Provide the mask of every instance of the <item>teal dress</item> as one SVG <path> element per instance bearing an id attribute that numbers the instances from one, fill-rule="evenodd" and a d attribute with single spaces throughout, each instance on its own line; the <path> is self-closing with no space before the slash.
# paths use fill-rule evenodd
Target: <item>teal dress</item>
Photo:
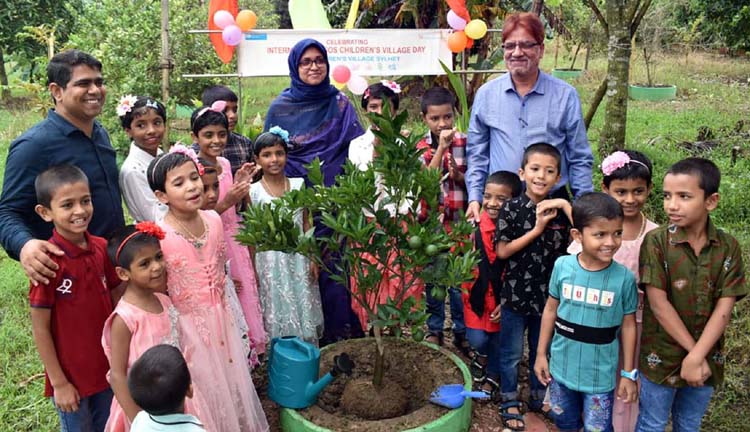
<path id="1" fill-rule="evenodd" d="M 320 293 L 317 281 L 311 277 L 311 261 L 300 254 L 290 254 L 276 251 L 256 252 L 255 267 L 257 274 L 259 295 L 264 319 L 265 328 L 269 337 L 296 336 L 316 345 L 323 332 L 323 316 Z M 250 194 L 252 205 L 271 203 L 276 199 L 265 190 L 261 181 L 251 185 Z M 290 190 L 297 190 L 304 186 L 303 178 L 289 178 Z M 295 222 L 302 231 L 302 212 L 295 215 Z"/>

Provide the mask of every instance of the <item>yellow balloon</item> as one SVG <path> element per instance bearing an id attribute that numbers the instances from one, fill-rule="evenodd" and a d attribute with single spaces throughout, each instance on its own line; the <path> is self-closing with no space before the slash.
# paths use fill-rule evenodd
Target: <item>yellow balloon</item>
<path id="1" fill-rule="evenodd" d="M 466 26 L 464 30 L 465 34 L 470 38 L 476 40 L 483 38 L 487 32 L 487 26 L 485 22 L 478 19 L 474 19 L 469 22 Z"/>
<path id="2" fill-rule="evenodd" d="M 332 79 L 331 80 L 332 85 L 338 89 L 339 90 L 341 90 L 346 87 L 346 83 L 340 83 Z"/>

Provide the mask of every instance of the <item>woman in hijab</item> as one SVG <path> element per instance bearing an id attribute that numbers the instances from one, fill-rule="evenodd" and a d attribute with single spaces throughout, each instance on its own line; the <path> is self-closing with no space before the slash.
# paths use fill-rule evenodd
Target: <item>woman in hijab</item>
<path id="1" fill-rule="evenodd" d="M 268 130 L 275 125 L 288 131 L 290 148 L 287 156 L 286 177 L 302 177 L 308 182 L 307 171 L 304 167 L 317 157 L 321 160 L 325 186 L 333 185 L 336 175 L 341 174 L 348 154 L 350 141 L 364 133 L 354 108 L 347 97 L 330 84 L 329 75 L 330 68 L 326 49 L 321 43 L 313 39 L 303 39 L 292 48 L 288 58 L 291 83 L 272 103 L 267 114 L 264 129 Z M 351 307 L 351 298 L 345 286 L 333 280 L 328 272 L 321 271 L 319 281 L 324 317 L 324 334 L 320 341 L 322 345 L 346 338 L 363 336 L 359 322 Z M 331 231 L 316 220 L 316 236 L 329 236 Z M 329 268 L 336 268 L 332 263 L 338 258 L 329 255 Z"/>

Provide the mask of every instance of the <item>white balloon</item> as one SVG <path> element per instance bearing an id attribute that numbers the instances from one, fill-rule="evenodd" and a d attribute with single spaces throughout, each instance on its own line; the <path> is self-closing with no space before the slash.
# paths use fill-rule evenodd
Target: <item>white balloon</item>
<path id="1" fill-rule="evenodd" d="M 362 95 L 365 91 L 369 85 L 366 79 L 362 77 L 357 75 L 352 75 L 346 85 L 349 90 L 355 95 Z"/>

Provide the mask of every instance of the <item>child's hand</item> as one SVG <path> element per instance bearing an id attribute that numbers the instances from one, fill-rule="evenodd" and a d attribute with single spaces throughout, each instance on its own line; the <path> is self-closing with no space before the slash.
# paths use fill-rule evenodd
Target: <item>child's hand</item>
<path id="1" fill-rule="evenodd" d="M 446 150 L 450 148 L 455 134 L 457 129 L 453 128 L 451 129 L 445 129 L 440 131 L 439 140 L 439 146 L 442 150 Z"/>
<path id="2" fill-rule="evenodd" d="M 617 398 L 625 403 L 632 403 L 637 401 L 638 397 L 638 387 L 636 382 L 626 378 L 622 378 L 618 387 L 617 394 Z"/>
<path id="3" fill-rule="evenodd" d="M 453 180 L 460 183 L 464 182 L 464 174 L 460 171 L 454 158 L 452 154 L 449 157 L 449 168 L 448 166 L 449 173 L 449 177 Z"/>
<path id="4" fill-rule="evenodd" d="M 549 365 L 546 356 L 537 355 L 536 360 L 534 366 L 534 372 L 540 383 L 546 386 L 552 381 L 552 377 L 549 371 Z"/>
<path id="5" fill-rule="evenodd" d="M 229 204 L 234 205 L 246 197 L 249 193 L 250 185 L 250 181 L 244 181 L 238 182 L 236 180 L 227 193 L 225 199 Z"/>
<path id="6" fill-rule="evenodd" d="M 491 312 L 490 317 L 490 321 L 494 323 L 496 323 L 500 321 L 501 317 L 501 305 L 497 305 L 495 309 Z"/>
<path id="7" fill-rule="evenodd" d="M 680 376 L 691 386 L 702 386 L 705 381 L 710 375 L 711 373 L 705 358 L 699 358 L 690 354 L 690 353 L 682 360 Z"/>
<path id="8" fill-rule="evenodd" d="M 78 392 L 74 385 L 67 380 L 65 383 L 59 386 L 55 386 L 53 389 L 53 397 L 55 405 L 63 412 L 68 413 L 75 412 L 79 410 L 80 397 Z"/>
<path id="9" fill-rule="evenodd" d="M 544 229 L 548 223 L 554 219 L 557 215 L 557 208 L 553 206 L 545 205 L 546 200 L 537 204 L 536 211 L 536 228 Z"/>

